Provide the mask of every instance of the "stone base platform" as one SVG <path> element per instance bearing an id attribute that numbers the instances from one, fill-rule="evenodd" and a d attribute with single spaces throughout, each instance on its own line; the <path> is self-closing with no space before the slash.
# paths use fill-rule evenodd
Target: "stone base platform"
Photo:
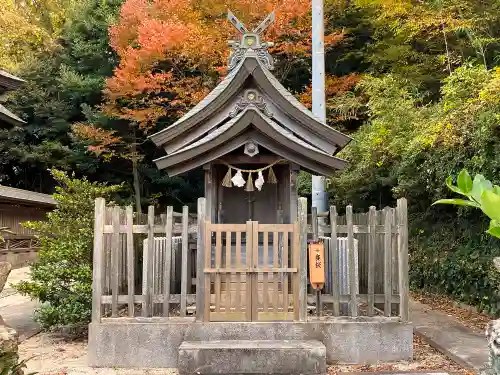
<path id="1" fill-rule="evenodd" d="M 340 317 L 301 322 L 197 322 L 190 318 L 117 318 L 103 319 L 101 323 L 92 323 L 89 327 L 88 361 L 90 366 L 98 367 L 147 368 L 177 368 L 179 349 L 182 343 L 186 341 L 245 340 L 285 340 L 318 341 L 326 347 L 326 364 L 340 363 L 351 364 L 373 364 L 379 361 L 391 361 L 411 359 L 413 352 L 413 329 L 411 323 L 401 322 L 395 318 L 377 317 L 344 318 Z"/>
<path id="2" fill-rule="evenodd" d="M 318 341 L 280 340 L 218 340 L 216 341 L 205 341 L 183 342 L 179 349 L 178 369 L 180 375 L 207 375 L 230 374 L 246 374 L 257 375 L 264 374 L 321 375 L 326 374 L 326 347 Z"/>

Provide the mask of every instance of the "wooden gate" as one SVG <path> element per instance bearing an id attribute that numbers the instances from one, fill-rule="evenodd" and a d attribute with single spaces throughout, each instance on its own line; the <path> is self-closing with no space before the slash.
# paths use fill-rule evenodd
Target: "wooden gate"
<path id="1" fill-rule="evenodd" d="M 255 221 L 249 221 L 245 224 L 214 224 L 206 222 L 204 235 L 205 261 L 205 309 L 204 314 L 205 320 L 214 321 L 278 321 L 299 319 L 299 235 L 298 224 L 260 224 Z"/>

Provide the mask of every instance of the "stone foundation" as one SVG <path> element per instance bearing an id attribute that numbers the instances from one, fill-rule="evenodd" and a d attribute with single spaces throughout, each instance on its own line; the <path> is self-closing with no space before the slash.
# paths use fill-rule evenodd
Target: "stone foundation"
<path id="1" fill-rule="evenodd" d="M 89 327 L 89 365 L 94 367 L 153 368 L 176 368 L 178 364 L 179 347 L 185 341 L 238 340 L 318 340 L 326 346 L 327 363 L 373 364 L 379 361 L 390 361 L 411 359 L 413 346 L 413 329 L 411 323 L 403 323 L 392 318 L 377 317 L 375 318 L 332 318 L 327 320 L 304 322 L 195 322 L 191 319 L 157 320 L 119 318 L 107 320 L 101 323 L 92 323 Z"/>

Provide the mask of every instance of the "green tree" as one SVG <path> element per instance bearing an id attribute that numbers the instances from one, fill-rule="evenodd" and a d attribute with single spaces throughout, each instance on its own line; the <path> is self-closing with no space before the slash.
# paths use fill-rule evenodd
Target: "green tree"
<path id="1" fill-rule="evenodd" d="M 26 122 L 25 126 L 0 130 L 0 183 L 11 186 L 50 193 L 53 189 L 52 179 L 47 172 L 47 168 L 74 169 L 82 174 L 94 175 L 96 179 L 107 180 L 106 170 L 87 151 L 84 147 L 70 137 L 70 127 L 73 122 L 85 119 L 85 114 L 101 103 L 105 76 L 110 75 L 117 63 L 116 56 L 108 46 L 108 27 L 118 12 L 121 2 L 117 0 L 103 2 L 96 0 L 86 0 L 67 13 L 67 19 L 59 34 L 58 43 L 34 58 L 27 54 L 21 65 L 19 75 L 26 80 L 26 85 L 10 95 L 8 107 L 21 115 Z M 103 176 L 99 176 L 99 171 L 104 171 Z M 123 180 L 120 175 L 115 180 Z"/>
<path id="2" fill-rule="evenodd" d="M 53 197 L 58 202 L 55 210 L 47 214 L 47 221 L 23 223 L 25 226 L 38 232 L 41 243 L 38 261 L 30 267 L 31 281 L 23 281 L 15 286 L 18 291 L 40 301 L 42 306 L 36 310 L 36 318 L 44 328 L 89 323 L 91 314 L 92 259 L 93 237 L 94 203 L 96 198 L 100 197 L 109 198 L 123 187 L 115 185 L 109 186 L 100 183 L 90 182 L 86 179 L 78 179 L 68 175 L 63 171 L 52 170 L 51 174 L 59 185 Z"/>

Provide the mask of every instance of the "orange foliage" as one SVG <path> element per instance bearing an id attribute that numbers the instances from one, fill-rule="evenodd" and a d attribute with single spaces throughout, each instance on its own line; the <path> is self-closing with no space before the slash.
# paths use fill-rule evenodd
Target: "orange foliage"
<path id="1" fill-rule="evenodd" d="M 325 81 L 325 94 L 327 98 L 333 96 L 344 93 L 350 91 L 357 85 L 361 78 L 361 75 L 354 73 L 344 76 L 339 77 L 337 76 L 327 75 Z M 312 87 L 308 86 L 306 90 L 300 95 L 299 100 L 303 103 L 309 108 L 313 107 L 312 106 Z"/>
<path id="2" fill-rule="evenodd" d="M 276 10 L 276 21 L 266 32 L 264 39 L 277 42 L 273 50 L 285 53 L 308 53 L 310 42 L 310 0 L 127 0 L 122 7 L 118 22 L 110 28 L 110 44 L 120 57 L 120 65 L 106 83 L 105 95 L 107 100 L 103 110 L 109 115 L 134 121 L 146 132 L 151 130 L 159 118 L 172 115 L 177 116 L 202 99 L 226 70 L 228 52 L 227 41 L 238 33 L 226 19 L 228 8 L 251 30 L 271 11 Z M 327 44 L 337 42 L 341 36 L 334 34 L 325 38 Z M 293 40 L 293 42 L 280 42 L 284 40 Z"/>
<path id="3" fill-rule="evenodd" d="M 83 140 L 90 141 L 95 144 L 88 146 L 88 150 L 98 155 L 102 155 L 104 153 L 110 154 L 114 154 L 113 148 L 123 143 L 121 137 L 116 136 L 116 132 L 96 127 L 92 125 L 81 123 L 77 123 L 72 125 L 72 133 L 77 137 Z"/>

